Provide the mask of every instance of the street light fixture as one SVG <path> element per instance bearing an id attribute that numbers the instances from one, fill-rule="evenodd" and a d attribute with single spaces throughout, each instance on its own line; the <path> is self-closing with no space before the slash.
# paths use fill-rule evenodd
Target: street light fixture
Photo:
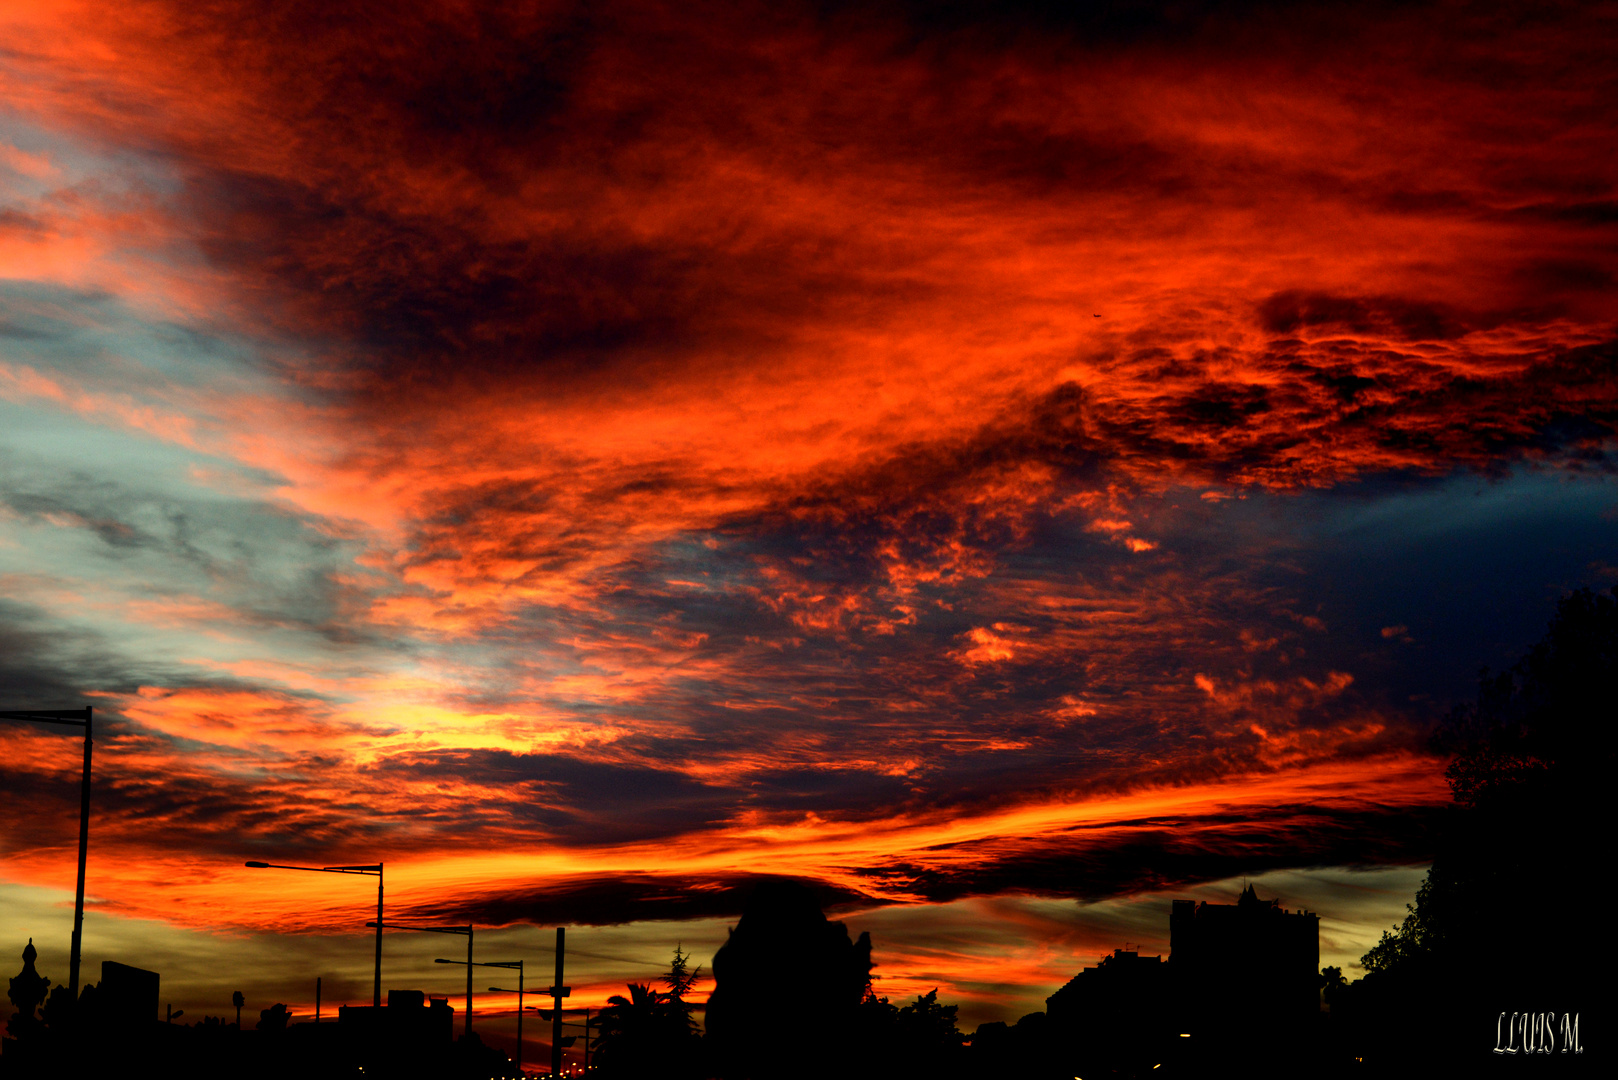
<path id="1" fill-rule="evenodd" d="M 583 1056 L 583 1067 L 588 1074 L 590 1057 L 590 1032 L 592 1028 L 591 1008 L 572 1008 L 561 1010 L 547 1009 L 543 1007 L 528 1007 L 538 1013 L 541 1019 L 547 1021 L 558 1019 L 559 1026 L 583 1027 L 585 1042 Z M 584 1022 L 560 1020 L 562 1012 L 584 1012 Z M 566 1036 L 561 1038 L 562 1046 L 569 1047 L 573 1046 L 578 1036 Z"/>
<path id="2" fill-rule="evenodd" d="M 377 911 L 375 947 L 375 960 L 373 994 L 373 1007 L 381 1007 L 381 968 L 383 905 L 384 894 L 383 863 L 363 865 L 319 867 L 295 866 L 269 863 L 260 861 L 248 861 L 244 865 L 249 868 L 271 868 L 318 872 L 365 875 L 378 877 Z"/>
<path id="3" fill-rule="evenodd" d="M 465 926 L 438 926 L 412 925 L 397 923 L 385 923 L 379 929 L 443 933 L 464 935 L 468 937 L 466 1004 L 464 1020 L 464 1033 L 469 1036 L 471 1031 L 472 1011 L 472 980 L 471 963 L 473 952 L 474 930 L 473 924 L 469 923 Z M 367 922 L 367 927 L 378 926 L 377 922 Z"/>
<path id="4" fill-rule="evenodd" d="M 78 1001 L 89 821 L 93 733 L 93 706 L 81 709 L 0 711 L 0 718 L 78 726 L 82 726 L 84 730 L 79 839 L 75 911 L 70 950 L 70 995 L 74 1002 Z"/>
<path id="5" fill-rule="evenodd" d="M 490 985 L 489 994 L 516 994 L 516 1068 L 519 1076 L 523 1074 L 523 962 L 519 960 L 497 960 L 497 962 L 479 963 L 478 968 L 516 968 L 516 991 Z M 453 963 L 453 960 L 434 960 L 434 963 Z M 465 969 L 471 976 L 471 966 Z"/>

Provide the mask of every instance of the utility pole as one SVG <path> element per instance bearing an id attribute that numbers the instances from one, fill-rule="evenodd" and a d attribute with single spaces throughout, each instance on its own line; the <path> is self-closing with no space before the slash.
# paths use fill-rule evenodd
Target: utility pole
<path id="1" fill-rule="evenodd" d="M 551 1073 L 553 1080 L 560 1077 L 562 1062 L 562 999 L 569 996 L 570 990 L 564 983 L 565 927 L 558 927 L 556 937 L 554 982 L 549 991 L 553 999 Z"/>
<path id="2" fill-rule="evenodd" d="M 373 992 L 373 1008 L 381 1008 L 381 971 L 384 892 L 383 863 L 379 862 L 375 867 L 378 880 L 378 889 L 375 946 L 375 958 Z"/>
<path id="3" fill-rule="evenodd" d="M 70 952 L 69 993 L 76 1005 L 78 999 L 82 948 L 82 934 L 90 808 L 93 730 L 93 706 L 80 709 L 56 710 L 25 710 L 0 712 L 0 718 L 80 726 L 84 729 L 75 913 Z"/>
<path id="4" fill-rule="evenodd" d="M 79 991 L 83 919 L 90 807 L 93 733 L 93 707 L 85 707 L 84 715 L 83 763 L 81 785 L 81 798 L 74 925 L 71 941 L 70 974 L 70 993 L 76 1004 Z"/>
<path id="5" fill-rule="evenodd" d="M 261 861 L 246 861 L 245 866 L 249 868 L 270 868 L 378 876 L 377 919 L 366 926 L 376 926 L 374 979 L 373 986 L 373 1007 L 381 1008 L 381 964 L 383 921 L 383 864 L 321 867 L 310 867 L 268 863 Z"/>
<path id="6" fill-rule="evenodd" d="M 478 966 L 492 966 L 518 970 L 519 976 L 516 992 L 518 996 L 517 1015 L 517 1048 L 516 1063 L 519 1076 L 525 1075 L 523 1068 L 523 1016 L 524 1012 L 523 999 L 525 991 L 525 965 L 523 961 L 513 961 L 509 962 L 492 962 Z M 490 987 L 489 992 L 513 992 L 508 988 Z"/>

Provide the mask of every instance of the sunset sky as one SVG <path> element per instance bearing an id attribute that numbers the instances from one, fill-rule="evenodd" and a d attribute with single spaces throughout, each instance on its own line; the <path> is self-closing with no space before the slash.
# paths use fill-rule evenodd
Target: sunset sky
<path id="1" fill-rule="evenodd" d="M 367 882 L 245 869 L 243 860 L 387 864 L 390 914 L 478 923 L 480 959 L 526 959 L 547 976 L 554 925 L 568 924 L 580 1005 L 657 974 L 678 941 L 706 965 L 759 875 L 814 881 L 854 933 L 872 931 L 880 994 L 939 991 L 970 1026 L 1031 1011 L 1083 965 L 1128 942 L 1166 953 L 1169 898 L 1232 899 L 1242 882 L 1323 916 L 1322 963 L 1351 964 L 1413 899 L 1447 787 L 1425 743 L 1434 721 L 1542 633 L 1560 594 L 1618 583 L 1618 65 L 1618 10 L 1611 5 L 574 3 L 0 2 L 0 708 L 96 706 L 98 726 L 84 981 L 108 958 L 156 969 L 188 1018 L 227 1013 L 230 990 L 307 1013 L 320 974 L 328 1004 L 370 1001 Z M 35 937 L 44 975 L 66 982 L 80 776 L 75 732 L 1 727 L 0 964 Z M 455 944 L 398 936 L 388 941 L 384 984 L 453 994 Z"/>

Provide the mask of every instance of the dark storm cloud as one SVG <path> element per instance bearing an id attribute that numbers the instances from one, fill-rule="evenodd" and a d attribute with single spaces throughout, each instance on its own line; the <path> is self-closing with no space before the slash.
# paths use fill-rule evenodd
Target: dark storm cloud
<path id="1" fill-rule="evenodd" d="M 516 923 L 602 926 L 654 919 L 689 919 L 740 916 L 752 892 L 764 881 L 794 880 L 812 889 L 825 907 L 869 907 L 879 902 L 860 892 L 824 882 L 767 875 L 671 875 L 628 873 L 599 878 L 574 879 L 558 884 L 541 884 L 507 892 L 493 892 L 413 909 L 412 916 L 421 919 L 468 920 L 481 924 L 508 925 Z"/>
<path id="2" fill-rule="evenodd" d="M 1218 815 L 1178 821 L 1139 820 L 1114 823 L 1092 835 L 1079 834 L 1020 845 L 1005 839 L 950 846 L 958 860 L 947 869 L 898 861 L 858 872 L 874 888 L 869 894 L 836 882 L 798 879 L 815 889 L 828 910 L 872 907 L 897 888 L 930 903 L 1011 892 L 1096 901 L 1139 892 L 1171 890 L 1202 882 L 1287 867 L 1318 865 L 1368 865 L 1421 860 L 1429 850 L 1441 813 L 1435 809 L 1347 811 L 1306 806 L 1277 806 L 1257 815 Z M 630 873 L 598 878 L 568 878 L 508 892 L 485 893 L 414 910 L 413 917 L 505 925 L 510 923 L 607 925 L 642 920 L 740 916 L 752 888 L 770 876 Z"/>
<path id="3" fill-rule="evenodd" d="M 562 842 L 616 843 L 682 834 L 720 823 L 732 810 L 737 793 L 697 783 L 672 770 L 580 760 L 569 756 L 537 754 L 522 755 L 493 750 L 391 755 L 375 767 L 383 783 L 395 778 L 442 783 L 446 780 L 502 790 L 515 823 L 534 822 Z"/>
<path id="4" fill-rule="evenodd" d="M 0 596 L 0 686 L 4 686 L 7 698 L 17 702 L 16 708 L 48 708 L 71 707 L 60 703 L 75 700 L 88 682 L 97 682 L 111 674 L 106 664 L 94 665 L 88 673 L 83 665 L 99 652 L 94 635 L 81 632 L 65 639 L 44 611 Z"/>
<path id="5" fill-rule="evenodd" d="M 1356 297 L 1292 291 L 1272 295 L 1260 305 L 1259 312 L 1262 325 L 1272 333 L 1288 334 L 1301 328 L 1326 328 L 1345 332 L 1389 334 L 1401 340 L 1444 340 L 1461 336 L 1469 329 L 1458 316 L 1430 303 L 1414 302 L 1395 297 Z"/>
<path id="6" fill-rule="evenodd" d="M 1421 861 L 1429 856 L 1441 813 L 1433 808 L 1362 812 L 1324 811 L 1316 807 L 1276 806 L 1260 813 L 1210 817 L 1175 822 L 1149 821 L 1120 822 L 1118 834 L 1090 838 L 1078 836 L 1010 849 L 1000 840 L 960 848 L 961 862 L 947 869 L 898 864 L 865 872 L 871 881 L 913 889 L 932 902 L 944 902 L 971 896 L 1018 892 L 1095 901 L 1136 892 L 1166 891 L 1202 882 L 1286 867 L 1378 864 Z"/>

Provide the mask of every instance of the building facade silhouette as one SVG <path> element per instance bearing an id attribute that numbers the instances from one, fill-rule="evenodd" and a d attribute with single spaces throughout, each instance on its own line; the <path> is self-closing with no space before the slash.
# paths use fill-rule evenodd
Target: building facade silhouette
<path id="1" fill-rule="evenodd" d="M 1143 957 L 1138 952 L 1119 949 L 1101 960 L 1096 967 L 1085 968 L 1046 1001 L 1049 1027 L 1065 1051 L 1062 1055 L 1081 1076 L 1127 1071 L 1144 1059 L 1157 1056 L 1168 1035 L 1170 1020 L 1165 1007 L 1172 996 L 1168 980 L 1169 967 L 1159 956 Z"/>
<path id="2" fill-rule="evenodd" d="M 1167 960 L 1118 949 L 1094 967 L 1084 969 L 1046 1001 L 1058 1059 L 1078 1075 L 1137 1072 L 1161 1065 L 1287 1059 L 1319 1033 L 1319 917 L 1311 912 L 1286 910 L 1275 900 L 1261 900 L 1249 885 L 1233 905 L 1174 900 L 1170 916 L 1170 954 Z"/>
<path id="3" fill-rule="evenodd" d="M 1174 900 L 1170 921 L 1171 954 L 1169 964 L 1177 1025 L 1197 1048 L 1251 1057 L 1295 1049 L 1299 1041 L 1313 1035 L 1319 1012 L 1319 916 L 1311 912 L 1284 910 L 1277 900 L 1260 900 L 1249 884 L 1234 906 Z"/>

